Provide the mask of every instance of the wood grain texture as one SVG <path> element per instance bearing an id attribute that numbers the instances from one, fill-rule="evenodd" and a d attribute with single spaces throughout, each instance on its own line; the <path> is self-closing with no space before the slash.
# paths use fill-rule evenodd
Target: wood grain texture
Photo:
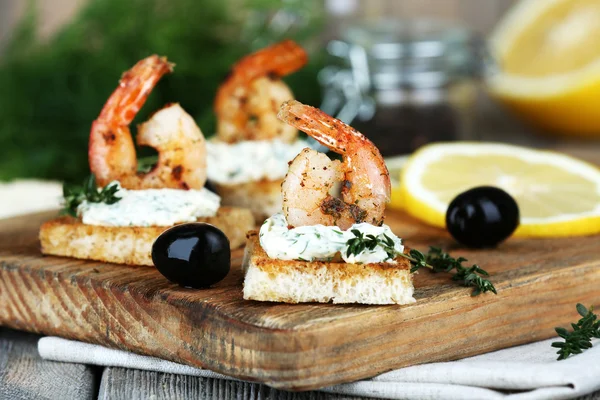
<path id="1" fill-rule="evenodd" d="M 598 392 L 597 392 L 575 399 L 578 400 L 600 400 L 600 391 Z"/>
<path id="2" fill-rule="evenodd" d="M 98 400 L 143 400 L 147 399 L 164 400 L 285 400 L 377 400 L 371 398 L 332 394 L 317 391 L 299 392 L 291 392 L 274 389 L 260 384 L 238 381 L 180 375 L 148 371 L 109 367 L 104 370 L 99 393 Z"/>
<path id="3" fill-rule="evenodd" d="M 238 381 L 197 377 L 121 368 L 106 368 L 103 373 L 98 400 L 143 400 L 147 399 L 160 400 L 376 400 L 381 398 L 362 397 L 334 394 L 316 391 L 298 392 L 292 392 L 275 389 L 260 384 Z M 579 398 L 573 400 L 600 400 L 600 391 Z"/>
<path id="4" fill-rule="evenodd" d="M 51 399 L 74 400 L 96 399 L 97 389 L 96 368 L 79 364 L 60 363 L 41 359 L 37 352 L 37 335 L 14 331 L 4 328 L 0 328 L 0 399 L 23 400 Z"/>
<path id="5" fill-rule="evenodd" d="M 243 301 L 241 293 L 242 274 L 235 268 L 226 279 L 211 289 L 201 291 L 181 288 L 168 282 L 153 268 L 129 267 L 39 255 L 36 229 L 49 215 L 27 216 L 0 222 L 0 323 L 17 329 L 56 335 L 131 351 L 208 369 L 246 380 L 262 382 L 278 388 L 306 390 L 367 377 L 396 368 L 427 362 L 450 360 L 551 337 L 554 326 L 567 324 L 573 317 L 573 305 L 578 302 L 597 305 L 600 280 L 599 236 L 559 240 L 510 240 L 495 250 L 475 251 L 458 248 L 442 230 L 426 227 L 406 216 L 391 213 L 386 221 L 411 247 L 424 248 L 430 244 L 441 245 L 455 254 L 464 255 L 488 269 L 499 292 L 497 296 L 490 294 L 472 298 L 468 288 L 459 287 L 442 274 L 419 273 L 415 280 L 417 304 L 407 306 L 319 305 L 315 304 L 289 305 Z M 236 252 L 233 259 L 239 265 L 241 253 Z"/>

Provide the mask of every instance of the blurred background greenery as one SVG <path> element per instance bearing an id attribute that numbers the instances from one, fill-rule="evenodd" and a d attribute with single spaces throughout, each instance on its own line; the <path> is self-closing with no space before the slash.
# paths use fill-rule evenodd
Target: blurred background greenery
<path id="1" fill-rule="evenodd" d="M 345 118 L 373 140 L 386 155 L 404 154 L 428 141 L 462 139 L 502 141 L 541 147 L 572 145 L 594 152 L 600 141 L 578 143 L 573 133 L 581 127 L 582 108 L 590 110 L 590 120 L 600 127 L 596 111 L 600 98 L 600 76 L 573 100 L 571 88 L 579 84 L 576 77 L 561 95 L 549 99 L 537 93 L 548 87 L 545 78 L 554 72 L 545 70 L 523 76 L 533 83 L 524 103 L 515 96 L 522 91 L 506 86 L 493 97 L 485 80 L 495 75 L 485 73 L 483 77 L 471 72 L 471 65 L 484 65 L 483 71 L 502 72 L 502 62 L 490 63 L 486 52 L 463 52 L 475 42 L 487 48 L 493 33 L 518 0 L 10 0 L 0 0 L 0 182 L 20 177 L 78 181 L 88 174 L 87 145 L 90 126 L 116 85 L 121 74 L 140 59 L 154 53 L 165 55 L 176 64 L 174 73 L 163 78 L 135 122 L 142 122 L 150 113 L 168 102 L 178 102 L 194 117 L 206 136 L 211 136 L 215 127 L 212 105 L 217 88 L 233 63 L 246 54 L 283 38 L 294 38 L 310 52 L 310 64 L 286 79 L 300 101 L 320 107 L 341 118 L 341 106 L 360 104 L 363 118 Z M 559 49 L 549 55 L 569 63 L 581 54 L 598 54 L 597 21 L 600 11 L 596 1 L 563 0 L 570 10 L 555 15 L 533 10 L 524 32 L 533 32 L 514 42 L 529 44 L 528 50 L 504 45 L 520 67 L 530 67 L 530 60 L 546 60 L 544 49 Z M 386 21 L 405 24 L 437 21 L 471 33 L 459 48 L 443 28 L 433 36 L 410 29 L 399 35 L 376 34 Z M 445 49 L 441 56 L 420 56 L 416 50 L 377 56 L 371 46 L 375 43 L 416 49 L 420 42 Z M 368 72 L 356 67 L 348 54 L 332 59 L 335 48 L 331 39 L 341 40 L 368 53 Z M 448 66 L 457 60 L 467 60 L 460 65 L 467 74 L 458 81 Z M 372 28 L 350 38 L 349 31 L 365 24 Z M 552 130 L 563 130 L 562 137 L 537 135 Z M 600 130 L 587 129 L 589 136 L 600 136 Z M 141 156 L 152 154 L 151 149 L 141 149 Z M 511 73 L 518 77 L 522 71 L 515 67 Z M 540 62 L 558 68 L 556 62 Z M 579 33 L 576 40 L 567 32 Z M 570 30 L 574 23 L 580 30 Z"/>
<path id="2" fill-rule="evenodd" d="M 285 37 L 296 39 L 308 49 L 311 55 L 309 65 L 286 79 L 299 100 L 318 105 L 320 91 L 315 77 L 324 60 L 314 39 L 322 27 L 323 3 L 318 0 L 178 0 L 89 0 L 78 10 L 76 15 L 49 38 L 42 40 L 38 34 L 38 3 L 30 0 L 22 17 L 5 46 L 0 66 L 0 181 L 20 176 L 73 181 L 88 175 L 87 144 L 90 126 L 116 85 L 121 74 L 140 59 L 154 53 L 165 55 L 176 64 L 175 71 L 160 82 L 135 122 L 141 122 L 153 111 L 169 102 L 179 102 L 196 120 L 206 136 L 211 136 L 215 126 L 212 105 L 217 87 L 233 63 L 245 54 Z"/>

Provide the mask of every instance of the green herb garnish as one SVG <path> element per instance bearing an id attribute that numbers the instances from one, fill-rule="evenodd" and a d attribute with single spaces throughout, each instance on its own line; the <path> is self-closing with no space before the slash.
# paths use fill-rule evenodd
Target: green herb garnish
<path id="1" fill-rule="evenodd" d="M 592 347 L 591 338 L 600 338 L 600 321 L 595 313 L 593 313 L 593 307 L 587 308 L 579 303 L 576 306 L 577 312 L 583 317 L 575 324 L 571 324 L 573 331 L 569 332 L 566 328 L 558 327 L 554 328 L 556 332 L 565 342 L 553 342 L 551 346 L 559 349 L 557 353 L 559 356 L 557 360 L 562 360 L 566 359 L 573 354 L 579 354 Z"/>
<path id="2" fill-rule="evenodd" d="M 363 233 L 356 229 L 351 230 L 355 237 L 347 241 L 348 248 L 346 252 L 346 256 L 357 255 L 361 253 L 366 249 L 373 251 L 379 245 L 386 253 L 388 257 L 385 259 L 392 259 L 396 257 L 397 253 L 394 247 L 394 241 L 384 233 L 385 239 L 380 239 L 371 234 L 364 236 Z"/>
<path id="3" fill-rule="evenodd" d="M 411 272 L 415 272 L 423 267 L 431 269 L 434 273 L 443 272 L 449 273 L 455 271 L 452 277 L 453 281 L 460 281 L 463 286 L 475 287 L 471 295 L 474 296 L 490 291 L 497 295 L 495 287 L 489 280 L 482 277 L 490 275 L 476 264 L 468 268 L 463 266 L 462 263 L 468 261 L 465 257 L 460 257 L 456 259 L 452 257 L 447 253 L 436 247 L 430 247 L 429 251 L 426 255 L 414 249 L 410 250 L 409 255 L 403 254 L 398 255 L 408 259 L 412 265 Z"/>
<path id="4" fill-rule="evenodd" d="M 455 271 L 452 277 L 453 281 L 459 281 L 463 286 L 474 287 L 472 294 L 474 296 L 490 291 L 497 295 L 496 287 L 488 280 L 483 277 L 490 275 L 476 264 L 468 268 L 462 265 L 467 259 L 460 257 L 456 259 L 452 257 L 447 253 L 436 247 L 430 247 L 429 253 L 425 254 L 412 248 L 407 255 L 396 251 L 393 239 L 384 234 L 384 239 L 382 239 L 370 234 L 365 236 L 358 230 L 351 230 L 355 237 L 347 241 L 348 248 L 345 256 L 358 255 L 366 249 L 373 251 L 379 245 L 387 254 L 389 259 L 393 259 L 397 257 L 402 257 L 410 261 L 412 267 L 410 271 L 412 274 L 422 268 L 429 268 L 433 273 L 444 272 L 449 273 Z"/>
<path id="5" fill-rule="evenodd" d="M 101 189 L 97 188 L 95 176 L 93 174 L 86 178 L 81 186 L 65 184 L 63 186 L 64 207 L 61 213 L 77 217 L 77 208 L 84 200 L 92 203 L 100 203 L 113 204 L 122 199 L 114 195 L 119 191 L 119 185 L 116 183 L 112 183 Z"/>

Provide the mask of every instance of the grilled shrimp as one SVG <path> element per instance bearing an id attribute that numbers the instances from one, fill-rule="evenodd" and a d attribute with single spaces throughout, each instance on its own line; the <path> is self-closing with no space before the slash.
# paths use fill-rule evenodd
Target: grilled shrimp
<path id="1" fill-rule="evenodd" d="M 90 168 L 100 186 L 104 186 L 114 180 L 118 180 L 123 188 L 132 189 L 164 188 L 199 189 L 204 186 L 206 179 L 206 146 L 204 136 L 191 116 L 184 111 L 178 104 L 171 104 L 156 112 L 149 120 L 138 127 L 137 145 L 154 147 L 159 155 L 157 165 L 148 173 L 138 173 L 136 153 L 129 125 L 145 102 L 152 89 L 163 75 L 172 71 L 173 66 L 165 58 L 154 55 L 140 61 L 122 76 L 118 87 L 109 98 L 98 117 L 92 124 L 88 152 Z"/>
<path id="2" fill-rule="evenodd" d="M 297 131 L 294 127 L 277 120 L 277 113 L 281 104 L 286 101 L 294 98 L 290 89 L 280 78 L 297 70 L 306 64 L 307 56 L 304 50 L 290 39 L 263 49 L 247 56 L 234 65 L 228 78 L 219 89 L 215 101 L 215 110 L 217 117 L 217 137 L 222 141 L 231 143 L 246 140 L 265 140 L 277 138 L 285 142 L 293 142 L 297 136 Z"/>
<path id="3" fill-rule="evenodd" d="M 283 211 L 290 226 L 297 226 L 321 224 L 326 225 L 336 225 L 345 230 L 355 223 L 366 222 L 375 225 L 382 225 L 384 216 L 385 206 L 390 197 L 390 182 L 388 170 L 380 153 L 376 146 L 362 134 L 351 127 L 317 109 L 293 100 L 283 104 L 278 115 L 280 119 L 301 130 L 336 153 L 342 155 L 343 161 L 331 161 L 328 157 L 313 150 L 305 149 L 290 163 L 289 170 L 282 185 Z M 336 197 L 333 192 L 336 183 L 341 183 L 341 199 Z"/>

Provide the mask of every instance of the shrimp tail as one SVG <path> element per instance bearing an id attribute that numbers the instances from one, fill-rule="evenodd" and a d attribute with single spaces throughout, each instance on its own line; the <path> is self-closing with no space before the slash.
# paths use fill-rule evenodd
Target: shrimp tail
<path id="1" fill-rule="evenodd" d="M 331 131 L 347 133 L 359 140 L 368 141 L 362 134 L 343 122 L 332 117 L 317 108 L 305 105 L 296 100 L 290 100 L 282 104 L 278 114 L 278 118 L 304 132 L 326 147 L 339 154 L 343 154 L 347 152 L 346 144 L 350 141 L 348 140 L 342 141 L 337 139 L 337 135 L 332 135 Z"/>
<path id="2" fill-rule="evenodd" d="M 224 84 L 219 90 L 215 104 L 219 104 L 219 96 L 229 94 L 229 85 L 239 84 L 241 82 L 247 83 L 262 76 L 269 76 L 275 78 L 286 76 L 300 69 L 307 63 L 308 59 L 307 54 L 303 48 L 291 40 L 285 40 L 262 49 L 245 57 L 233 66 Z"/>
<path id="3" fill-rule="evenodd" d="M 304 49 L 292 40 L 285 40 L 253 53 L 250 57 L 242 59 L 239 63 L 234 66 L 233 70 L 240 73 L 240 77 L 250 80 L 265 75 L 280 77 L 288 75 L 300 69 L 307 63 L 308 57 Z"/>
<path id="4" fill-rule="evenodd" d="M 129 125 L 135 117 L 160 79 L 166 74 L 172 72 L 175 64 L 168 62 L 166 57 L 161 57 L 157 55 L 152 55 L 138 62 L 129 70 L 123 73 L 117 88 L 110 97 L 103 108 L 97 120 L 104 121 L 109 121 L 113 124 Z"/>

